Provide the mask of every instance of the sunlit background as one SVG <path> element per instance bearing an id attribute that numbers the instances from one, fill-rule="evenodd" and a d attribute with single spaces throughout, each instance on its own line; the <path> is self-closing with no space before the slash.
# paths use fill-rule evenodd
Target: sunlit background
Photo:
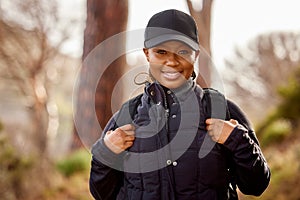
<path id="1" fill-rule="evenodd" d="M 0 0 L 0 170 L 0 199 L 92 199 L 88 190 L 88 180 L 90 156 L 88 145 L 82 148 L 74 147 L 74 113 L 76 109 L 74 87 L 78 81 L 81 67 L 87 14 L 86 0 L 63 0 L 59 1 L 33 0 Z M 300 184 L 300 78 L 300 2 L 295 0 L 213 0 L 211 12 L 211 58 L 224 86 L 224 91 L 228 97 L 238 103 L 247 114 L 255 128 L 263 150 L 272 170 L 272 178 L 270 186 L 262 196 L 257 198 L 241 195 L 240 199 L 300 200 L 300 194 L 297 190 Z M 189 13 L 189 9 L 185 0 L 128 0 L 128 15 L 127 32 L 145 28 L 148 20 L 153 14 L 165 9 L 175 8 Z M 141 55 L 128 55 L 125 65 L 129 69 L 139 61 Z M 194 9 L 201 13 L 202 1 L 192 0 Z M 120 88 L 126 92 L 132 88 Z M 124 101 L 119 95 L 117 89 L 116 96 Z M 84 92 L 78 96 L 85 96 Z"/>
<path id="2" fill-rule="evenodd" d="M 218 67 L 224 67 L 224 59 L 232 56 L 235 47 L 240 46 L 245 46 L 249 41 L 254 39 L 256 35 L 278 31 L 289 31 L 298 32 L 300 28 L 299 20 L 300 16 L 299 8 L 300 2 L 293 0 L 282 1 L 262 0 L 264 1 L 256 0 L 251 1 L 249 0 L 242 1 L 234 0 L 229 0 L 223 1 L 219 0 L 215 0 L 213 5 L 212 14 L 212 34 L 211 38 L 213 53 L 213 59 Z M 132 30 L 145 28 L 148 20 L 153 14 L 162 10 L 173 8 L 187 12 L 189 12 L 185 0 L 163 0 L 165 1 L 155 0 L 150 1 L 142 0 L 129 0 L 129 7 L 128 30 Z M 85 9 L 85 0 L 65 0 L 60 2 L 62 15 L 65 17 L 74 17 L 83 22 L 86 16 Z M 62 51 L 73 56 L 80 56 L 82 52 L 83 36 L 84 23 L 81 23 L 73 32 L 71 38 Z M 194 0 L 195 4 L 201 9 L 201 1 Z"/>

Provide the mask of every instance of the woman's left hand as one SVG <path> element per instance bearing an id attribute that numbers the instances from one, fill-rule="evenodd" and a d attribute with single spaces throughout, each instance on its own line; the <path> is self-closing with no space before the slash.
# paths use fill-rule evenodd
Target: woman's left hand
<path id="1" fill-rule="evenodd" d="M 221 119 L 210 118 L 206 120 L 206 129 L 211 137 L 213 141 L 218 142 L 216 143 L 224 144 L 227 139 L 230 135 L 233 130 L 238 124 L 237 120 L 231 119 L 228 121 L 221 120 Z"/>

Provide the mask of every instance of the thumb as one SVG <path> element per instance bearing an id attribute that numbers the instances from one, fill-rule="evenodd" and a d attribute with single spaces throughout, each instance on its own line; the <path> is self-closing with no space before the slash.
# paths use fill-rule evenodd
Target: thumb
<path id="1" fill-rule="evenodd" d="M 106 132 L 105 135 L 110 135 L 112 132 L 112 130 L 110 130 Z"/>
<path id="2" fill-rule="evenodd" d="M 228 120 L 234 125 L 238 125 L 238 121 L 233 119 Z"/>

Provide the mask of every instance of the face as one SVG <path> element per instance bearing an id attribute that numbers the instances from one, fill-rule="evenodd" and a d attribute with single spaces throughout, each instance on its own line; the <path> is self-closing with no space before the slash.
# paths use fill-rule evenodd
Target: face
<path id="1" fill-rule="evenodd" d="M 188 46 L 183 43 L 176 41 L 168 41 L 157 46 L 149 49 L 143 49 L 150 66 L 150 72 L 154 79 L 164 86 L 170 89 L 178 88 L 190 78 L 193 72 L 194 68 L 193 66 L 195 62 L 198 55 L 198 51 L 195 51 Z"/>

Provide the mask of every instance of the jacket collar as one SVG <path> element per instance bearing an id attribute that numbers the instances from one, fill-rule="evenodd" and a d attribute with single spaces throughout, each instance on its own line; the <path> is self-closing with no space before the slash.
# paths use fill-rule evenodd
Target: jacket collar
<path id="1" fill-rule="evenodd" d="M 175 95 L 179 101 L 179 102 L 184 101 L 187 97 L 189 92 L 193 91 L 195 89 L 196 85 L 196 84 L 191 78 L 187 80 L 183 85 L 178 88 L 172 89 L 171 90 Z"/>
<path id="2" fill-rule="evenodd" d="M 151 97 L 154 101 L 156 103 L 165 100 L 163 99 L 166 94 L 173 93 L 174 95 L 177 99 L 180 102 L 184 101 L 188 96 L 188 93 L 194 90 L 196 86 L 196 84 L 192 79 L 188 79 L 184 84 L 177 88 L 173 89 L 169 89 L 161 85 L 156 81 L 155 81 L 152 83 L 147 83 L 146 86 L 145 91 L 147 95 Z"/>

